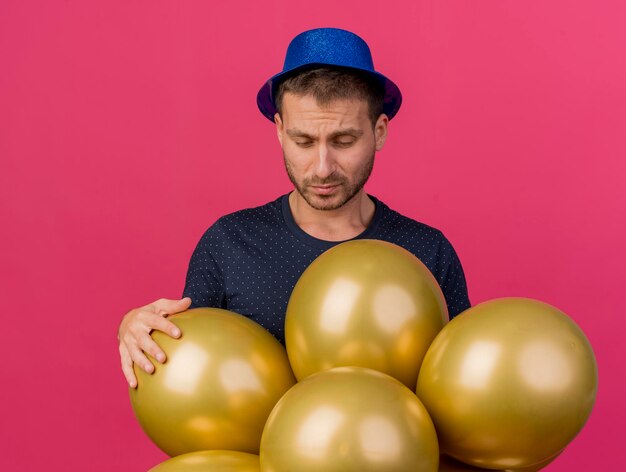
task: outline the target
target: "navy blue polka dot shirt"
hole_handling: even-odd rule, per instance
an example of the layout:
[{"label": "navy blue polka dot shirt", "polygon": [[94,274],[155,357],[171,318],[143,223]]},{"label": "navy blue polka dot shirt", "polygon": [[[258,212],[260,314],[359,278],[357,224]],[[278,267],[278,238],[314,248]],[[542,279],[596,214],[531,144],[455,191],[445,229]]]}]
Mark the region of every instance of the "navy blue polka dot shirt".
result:
[{"label": "navy blue polka dot shirt", "polygon": [[[191,256],[183,296],[192,298],[191,307],[219,307],[245,315],[263,326],[284,344],[284,322],[287,305],[292,291],[300,276],[310,263],[325,251],[340,243],[317,239],[304,231],[295,223],[286,194],[262,206],[241,210],[221,217],[204,233]],[[397,213],[374,196],[368,195],[375,204],[374,216],[368,228],[355,238],[384,240],[405,248],[421,260],[435,276],[445,296],[451,318],[470,307],[463,269],[451,244],[440,231]]]}]

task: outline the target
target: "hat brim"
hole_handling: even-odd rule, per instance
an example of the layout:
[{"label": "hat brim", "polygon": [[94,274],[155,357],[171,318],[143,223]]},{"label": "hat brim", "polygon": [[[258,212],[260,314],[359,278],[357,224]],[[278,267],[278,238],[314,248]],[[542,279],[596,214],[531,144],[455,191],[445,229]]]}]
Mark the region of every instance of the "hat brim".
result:
[{"label": "hat brim", "polygon": [[320,67],[329,67],[354,70],[366,73],[380,80],[385,90],[383,107],[383,111],[390,120],[397,114],[402,102],[402,96],[400,90],[394,82],[378,72],[362,69],[325,63],[312,63],[289,70],[280,72],[272,77],[262,86],[257,95],[257,105],[262,114],[271,121],[274,122],[274,117],[277,112],[273,97],[277,86],[283,81],[289,77],[305,70]]}]

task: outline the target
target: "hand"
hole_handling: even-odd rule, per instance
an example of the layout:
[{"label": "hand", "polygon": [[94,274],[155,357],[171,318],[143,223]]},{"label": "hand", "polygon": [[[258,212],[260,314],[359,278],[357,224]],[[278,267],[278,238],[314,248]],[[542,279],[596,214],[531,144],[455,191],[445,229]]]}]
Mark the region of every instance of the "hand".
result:
[{"label": "hand", "polygon": [[177,326],[165,318],[166,316],[187,310],[191,303],[189,296],[179,300],[160,299],[148,305],[131,310],[123,317],[118,331],[119,347],[122,369],[130,388],[134,388],[138,385],[133,369],[133,363],[137,363],[143,370],[150,374],[154,371],[154,366],[144,353],[148,353],[162,364],[166,359],[165,354],[150,336],[151,331],[157,329],[177,339],[181,334]]}]

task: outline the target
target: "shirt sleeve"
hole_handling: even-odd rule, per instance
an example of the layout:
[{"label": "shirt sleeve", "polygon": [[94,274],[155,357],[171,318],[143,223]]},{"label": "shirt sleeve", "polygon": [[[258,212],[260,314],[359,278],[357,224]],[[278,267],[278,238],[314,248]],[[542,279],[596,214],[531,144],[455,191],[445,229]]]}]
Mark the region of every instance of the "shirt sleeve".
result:
[{"label": "shirt sleeve", "polygon": [[439,250],[437,268],[437,278],[447,303],[450,320],[471,306],[469,299],[466,281],[463,269],[457,254],[450,242],[443,235]]},{"label": "shirt sleeve", "polygon": [[215,256],[218,252],[221,245],[220,232],[216,229],[218,222],[206,231],[198,243],[190,259],[185,285],[183,293],[183,297],[190,297],[192,301],[190,308],[207,307],[225,308],[225,292],[223,275]]}]

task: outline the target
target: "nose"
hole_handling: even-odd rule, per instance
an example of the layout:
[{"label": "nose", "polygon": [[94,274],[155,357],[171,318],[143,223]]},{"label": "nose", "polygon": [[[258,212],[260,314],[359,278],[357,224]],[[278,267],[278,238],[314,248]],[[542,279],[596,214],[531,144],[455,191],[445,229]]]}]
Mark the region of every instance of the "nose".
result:
[{"label": "nose", "polygon": [[324,179],[332,175],[336,168],[336,164],[335,159],[332,152],[325,143],[321,143],[319,146],[319,152],[316,160],[315,167],[315,173],[319,179]]}]

